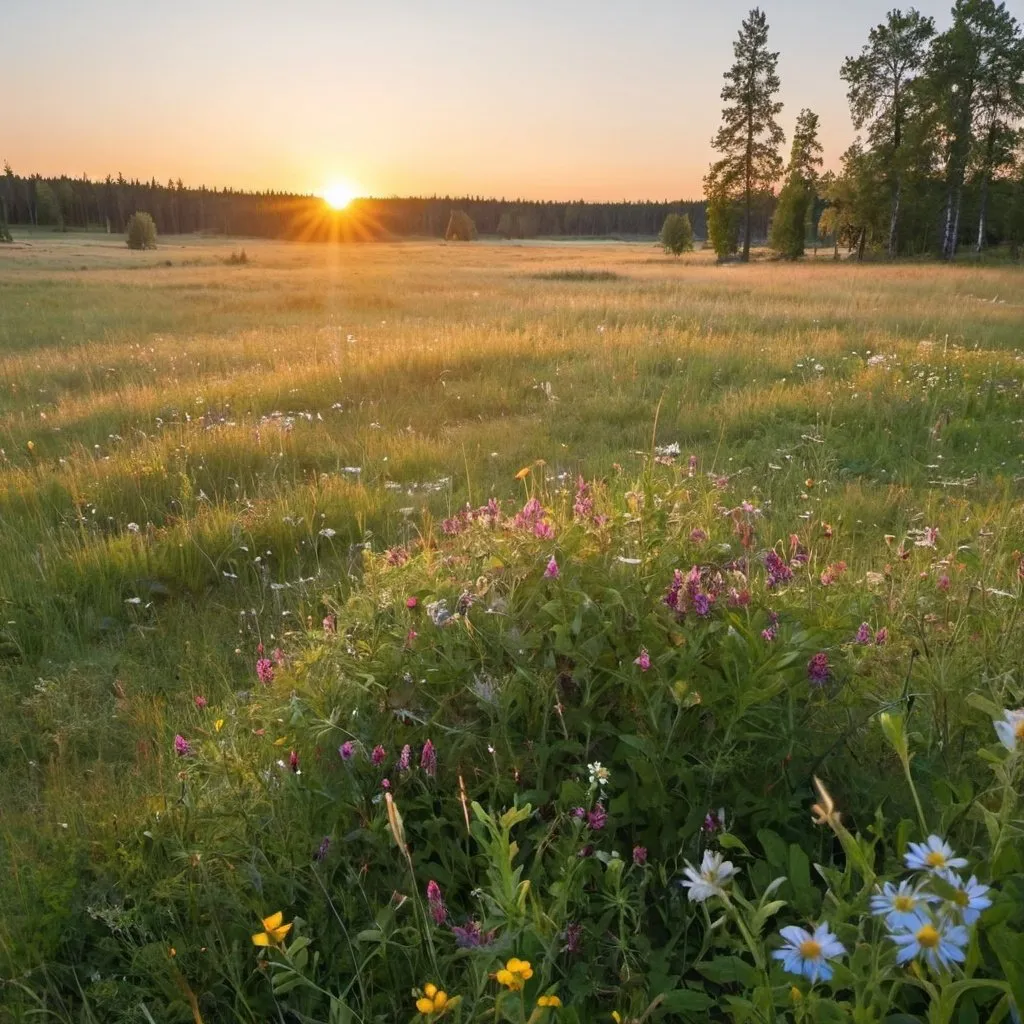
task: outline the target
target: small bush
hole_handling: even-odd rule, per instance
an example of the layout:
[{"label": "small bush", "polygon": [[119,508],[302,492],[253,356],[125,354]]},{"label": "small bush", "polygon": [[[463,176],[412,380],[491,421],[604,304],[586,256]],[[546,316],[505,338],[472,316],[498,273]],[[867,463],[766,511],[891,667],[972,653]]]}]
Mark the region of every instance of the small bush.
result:
[{"label": "small bush", "polygon": [[249,259],[244,248],[239,252],[233,252],[223,261],[228,265],[245,265],[249,263]]},{"label": "small bush", "polygon": [[154,220],[149,213],[140,211],[133,214],[128,222],[126,230],[126,241],[129,248],[135,250],[155,249],[157,232]]},{"label": "small bush", "polygon": [[659,237],[659,241],[666,253],[671,253],[676,256],[693,249],[693,231],[688,215],[684,214],[671,213],[666,217]]},{"label": "small bush", "polygon": [[542,272],[531,275],[534,280],[601,282],[624,279],[622,275],[609,270],[563,269],[558,270]]}]

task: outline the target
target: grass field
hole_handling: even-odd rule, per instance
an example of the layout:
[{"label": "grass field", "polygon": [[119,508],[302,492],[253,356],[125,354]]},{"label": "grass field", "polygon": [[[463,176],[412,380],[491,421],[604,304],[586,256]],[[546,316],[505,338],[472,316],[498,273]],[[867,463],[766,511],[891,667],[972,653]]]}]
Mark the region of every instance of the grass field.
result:
[{"label": "grass field", "polygon": [[[0,248],[0,566],[3,746],[0,762],[0,950],[29,1007],[69,1020],[143,1020],[140,997],[123,1003],[91,986],[89,1017],[74,1008],[98,947],[76,938],[75,919],[104,920],[97,903],[121,904],[95,880],[129,873],[155,808],[169,815],[180,780],[170,745],[198,695],[213,706],[252,686],[255,645],[297,647],[361,587],[368,555],[445,537],[441,523],[469,503],[555,494],[582,475],[611,501],[654,492],[651,473],[680,474],[663,495],[675,495],[692,453],[710,490],[700,499],[704,525],[716,515],[715,487],[756,504],[778,527],[762,547],[824,522],[842,538],[830,551],[861,574],[887,555],[882,539],[938,526],[947,566],[961,563],[965,608],[986,615],[983,671],[1019,694],[1021,659],[1016,612],[986,610],[986,586],[1008,588],[1024,539],[1024,279],[1019,270],[815,262],[717,267],[701,253],[674,260],[647,244],[379,244],[338,247],[168,238],[155,252],[135,253],[106,237],[34,235]],[[185,998],[170,980],[163,1019],[240,1020],[272,1019],[239,995],[251,982],[235,979],[208,1004]],[[910,582],[883,601],[891,618],[919,623],[934,610]],[[396,1020],[364,991],[356,1019]],[[654,447],[679,444],[675,466],[654,463]],[[894,656],[877,677],[901,681],[907,666]],[[284,1020],[328,1019],[309,1007]],[[87,957],[74,985],[64,969]],[[160,972],[146,961],[132,982]],[[248,263],[227,262],[244,245]],[[963,688],[954,672],[941,685]]]}]

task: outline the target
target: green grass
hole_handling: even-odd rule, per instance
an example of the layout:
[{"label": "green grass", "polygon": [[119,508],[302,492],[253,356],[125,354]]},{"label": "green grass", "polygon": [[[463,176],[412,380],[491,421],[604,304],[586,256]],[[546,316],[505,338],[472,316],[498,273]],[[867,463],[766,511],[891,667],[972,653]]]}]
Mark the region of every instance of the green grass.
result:
[{"label": "green grass", "polygon": [[[523,496],[514,474],[527,465],[550,480],[603,479],[618,493],[642,478],[653,445],[676,443],[706,471],[769,510],[780,540],[799,523],[833,522],[843,538],[831,556],[857,564],[860,547],[932,522],[967,543],[992,530],[1001,566],[1024,543],[1021,319],[1024,314],[1024,279],[1016,269],[832,264],[714,266],[704,254],[659,259],[651,245],[290,245],[246,241],[247,264],[232,264],[230,244],[172,239],[154,253],[130,253],[116,239],[37,237],[0,250],[0,648],[6,741],[0,759],[4,803],[0,818],[0,954],[35,970],[61,950],[66,909],[85,898],[73,889],[87,862],[142,856],[128,839],[176,786],[165,743],[196,693],[218,701],[252,686],[253,647],[298,636],[347,596],[363,542],[376,551],[425,536],[465,503]],[[1019,655],[1009,654],[1002,670],[1019,672]]]}]

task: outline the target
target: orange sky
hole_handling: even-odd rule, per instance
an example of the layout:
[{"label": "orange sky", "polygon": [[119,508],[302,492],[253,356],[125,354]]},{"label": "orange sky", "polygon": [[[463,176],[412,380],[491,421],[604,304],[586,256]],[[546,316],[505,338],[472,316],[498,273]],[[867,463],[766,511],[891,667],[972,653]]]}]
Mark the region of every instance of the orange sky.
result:
[{"label": "orange sky", "polygon": [[[587,0],[521,0],[513,5],[464,0],[376,0],[294,0],[290,5],[262,0],[135,0],[34,0],[9,6],[2,19],[8,45],[0,66],[0,93],[5,99],[0,155],[22,173],[181,178],[188,184],[317,191],[336,178],[353,181],[364,194],[477,194],[511,197],[603,200],[696,197],[712,154],[708,143],[718,122],[720,79],[748,1],[639,0],[630,4]],[[787,0],[766,6],[783,85],[783,125],[788,135],[801,105],[820,113],[827,163],[833,163],[853,136],[838,68],[843,57],[857,51],[892,0]],[[946,24],[946,4],[923,2],[917,6]]]}]

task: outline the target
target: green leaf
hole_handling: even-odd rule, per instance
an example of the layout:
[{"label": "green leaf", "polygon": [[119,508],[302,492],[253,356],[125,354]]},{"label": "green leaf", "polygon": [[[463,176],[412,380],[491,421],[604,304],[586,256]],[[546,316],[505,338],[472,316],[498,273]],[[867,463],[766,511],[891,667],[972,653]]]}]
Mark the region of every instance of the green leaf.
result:
[{"label": "green leaf", "polygon": [[663,994],[658,1008],[678,1012],[687,1012],[700,1013],[706,1010],[716,1002],[705,993],[694,989],[677,989]]},{"label": "green leaf", "polygon": [[786,869],[788,859],[786,844],[776,832],[766,829],[760,829],[756,835],[761,846],[769,863],[775,868]]},{"label": "green leaf", "polygon": [[750,989],[757,983],[757,973],[755,969],[737,956],[720,956],[711,961],[696,965],[696,969],[709,980],[718,984],[739,983]]}]

